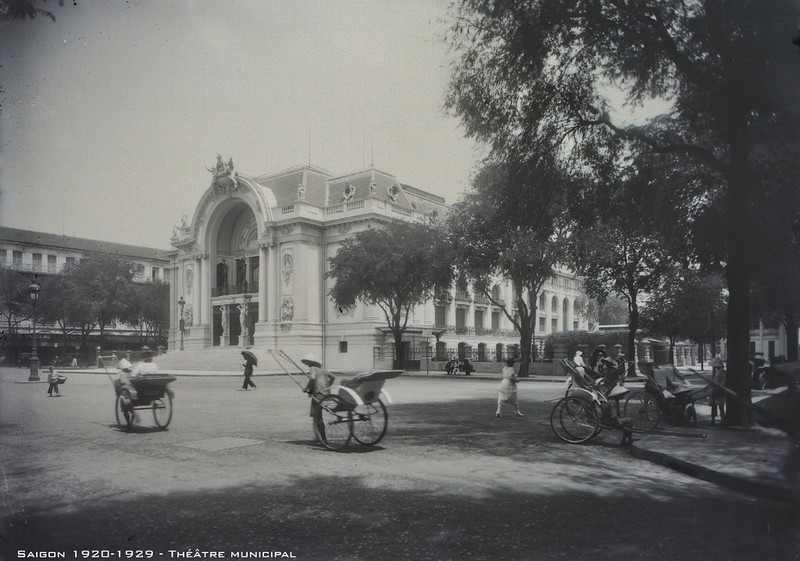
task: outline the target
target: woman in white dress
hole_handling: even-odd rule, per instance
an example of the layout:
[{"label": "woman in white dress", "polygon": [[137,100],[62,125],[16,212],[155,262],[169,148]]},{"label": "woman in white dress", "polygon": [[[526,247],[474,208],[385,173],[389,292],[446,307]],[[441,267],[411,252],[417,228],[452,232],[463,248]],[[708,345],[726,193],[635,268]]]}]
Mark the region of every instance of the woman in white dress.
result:
[{"label": "woman in white dress", "polygon": [[524,415],[518,409],[517,390],[517,376],[513,367],[515,362],[513,358],[506,359],[506,365],[502,370],[502,374],[503,378],[499,387],[497,405],[496,417],[502,417],[502,406],[504,403],[514,407],[515,415],[521,417]]}]

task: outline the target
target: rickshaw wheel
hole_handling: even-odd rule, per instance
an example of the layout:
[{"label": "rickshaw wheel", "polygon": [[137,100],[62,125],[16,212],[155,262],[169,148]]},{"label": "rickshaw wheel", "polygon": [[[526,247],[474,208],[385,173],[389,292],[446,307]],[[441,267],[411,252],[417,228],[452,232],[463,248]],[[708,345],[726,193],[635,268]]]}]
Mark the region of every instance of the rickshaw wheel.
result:
[{"label": "rickshaw wheel", "polygon": [[386,408],[382,401],[379,399],[376,401],[362,405],[356,407],[353,413],[353,437],[359,444],[370,446],[375,445],[382,440],[386,433],[388,424],[388,413]]},{"label": "rickshaw wheel", "polygon": [[625,400],[623,411],[623,416],[633,419],[633,429],[644,430],[653,430],[658,424],[661,417],[661,411],[659,405],[652,396],[645,392],[637,391],[630,394]]},{"label": "rickshaw wheel", "polygon": [[319,402],[319,406],[315,410],[313,418],[313,428],[317,439],[322,445],[331,450],[340,450],[348,444],[353,434],[352,409],[346,405],[342,399],[335,395],[325,395]]},{"label": "rickshaw wheel", "polygon": [[130,393],[124,388],[117,397],[115,405],[115,415],[117,423],[119,426],[127,431],[131,429],[133,422],[134,414],[132,406]]},{"label": "rickshaw wheel", "polygon": [[551,428],[558,438],[569,443],[580,443],[589,440],[599,432],[599,420],[597,412],[593,404],[571,396],[563,398],[557,402],[552,411],[550,418]]},{"label": "rickshaw wheel", "polygon": [[172,398],[167,392],[163,397],[154,399],[152,402],[153,415],[156,423],[161,429],[166,429],[170,422],[172,417],[173,408],[172,403]]}]

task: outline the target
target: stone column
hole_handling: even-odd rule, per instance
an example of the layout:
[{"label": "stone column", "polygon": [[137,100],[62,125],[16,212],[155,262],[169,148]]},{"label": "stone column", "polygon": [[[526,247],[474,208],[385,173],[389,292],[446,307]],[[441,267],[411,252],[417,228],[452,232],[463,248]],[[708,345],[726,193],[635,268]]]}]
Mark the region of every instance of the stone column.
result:
[{"label": "stone column", "polygon": [[203,322],[200,316],[201,304],[201,292],[200,288],[201,270],[201,258],[198,256],[193,259],[192,276],[192,325],[199,325]]},{"label": "stone column", "polygon": [[268,264],[270,260],[269,255],[271,248],[267,245],[261,245],[259,249],[259,264],[258,295],[259,299],[258,304],[258,323],[266,322],[267,318],[268,288],[267,275],[270,268]]},{"label": "stone column", "polygon": [[211,296],[210,285],[211,287],[210,277],[209,256],[207,254],[202,256],[200,261],[201,267],[201,273],[199,279],[199,290],[201,297],[201,316],[203,325],[211,325],[212,321],[211,314]]}]

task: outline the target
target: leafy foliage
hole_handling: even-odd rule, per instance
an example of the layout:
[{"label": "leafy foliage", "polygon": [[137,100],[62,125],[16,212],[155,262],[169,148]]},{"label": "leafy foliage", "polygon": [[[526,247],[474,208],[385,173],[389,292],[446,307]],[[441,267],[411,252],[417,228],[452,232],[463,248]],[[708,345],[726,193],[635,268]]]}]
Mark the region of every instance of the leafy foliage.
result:
[{"label": "leafy foliage", "polygon": [[666,336],[670,340],[671,354],[676,341],[681,338],[687,338],[699,342],[712,342],[725,336],[725,326],[724,322],[726,305],[724,281],[719,274],[705,274],[695,270],[680,270],[676,268],[670,275],[666,276],[662,286],[650,296],[642,313],[642,325],[644,329],[658,335]]},{"label": "leafy foliage", "polygon": [[[650,150],[654,158],[675,157],[675,170],[684,174],[687,165],[702,171],[711,181],[693,180],[699,191],[691,200],[698,225],[721,229],[715,243],[693,248],[725,266],[728,290],[729,385],[744,398],[749,398],[749,298],[753,253],[751,217],[761,202],[755,194],[779,177],[795,176],[800,154],[796,133],[800,124],[800,74],[785,22],[798,21],[798,7],[794,0],[761,1],[601,0],[463,0],[456,6],[449,40],[460,56],[453,69],[446,106],[461,118],[468,135],[488,143],[497,154],[555,153],[604,177],[630,151]],[[615,97],[633,108],[655,99],[667,101],[662,115],[624,122],[614,115]],[[742,408],[736,402],[726,418],[733,425],[741,420]],[[696,242],[707,238],[691,232],[688,238]],[[706,211],[714,211],[714,219],[705,218]]]},{"label": "leafy foliage", "polygon": [[[37,6],[37,4],[43,4],[49,0],[0,0],[0,21],[6,21],[14,19],[24,19],[28,18],[33,19],[41,16],[48,17],[55,22],[55,15],[49,11]],[[64,6],[64,0],[58,0],[58,6]]]},{"label": "leafy foliage", "polygon": [[381,228],[367,229],[344,241],[336,255],[329,259],[330,269],[327,276],[335,281],[328,295],[336,306],[344,308],[352,307],[358,302],[378,306],[384,314],[388,328],[392,331],[399,356],[403,334],[407,327],[413,307],[433,297],[436,287],[449,287],[452,277],[447,247],[442,235],[433,227],[422,223],[392,222]]},{"label": "leafy foliage", "polygon": [[[519,332],[521,355],[519,376],[526,376],[536,320],[537,297],[541,288],[563,256],[564,238],[562,213],[570,179],[559,167],[541,158],[530,162],[487,162],[474,179],[472,187],[453,208],[447,219],[447,227],[454,251],[456,267],[463,282],[472,284],[473,288],[502,310]],[[513,287],[515,300],[508,302],[498,300],[492,293],[493,281],[499,277],[508,279]]]}]

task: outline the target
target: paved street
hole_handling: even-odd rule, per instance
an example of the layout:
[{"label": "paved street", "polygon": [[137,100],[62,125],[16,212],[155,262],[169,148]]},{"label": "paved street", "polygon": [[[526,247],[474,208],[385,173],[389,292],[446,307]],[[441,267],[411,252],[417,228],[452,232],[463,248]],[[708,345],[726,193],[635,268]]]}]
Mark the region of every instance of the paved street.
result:
[{"label": "paved street", "polygon": [[629,450],[617,447],[619,435],[603,433],[587,445],[567,445],[554,438],[547,418],[562,384],[541,382],[520,383],[523,418],[494,418],[497,380],[403,377],[386,382],[395,403],[389,407],[389,432],[379,446],[370,449],[353,443],[342,453],[326,451],[313,442],[307,398],[287,377],[256,377],[257,390],[241,391],[241,377],[180,377],[173,384],[176,396],[173,420],[167,431],[155,430],[151,413],[141,412],[134,432],[124,433],[114,424],[114,393],[109,379],[102,374],[71,373],[60,398],[48,398],[44,383],[16,383],[28,377],[24,370],[0,368],[0,449],[4,481],[0,552],[1,558],[18,558],[18,552],[65,552],[70,559],[74,550],[99,550],[98,557],[121,558],[151,549],[154,559],[177,558],[180,551],[194,554],[283,552],[298,559],[475,559],[516,559],[781,560],[798,558],[797,512],[787,505],[750,498],[632,457]]}]

